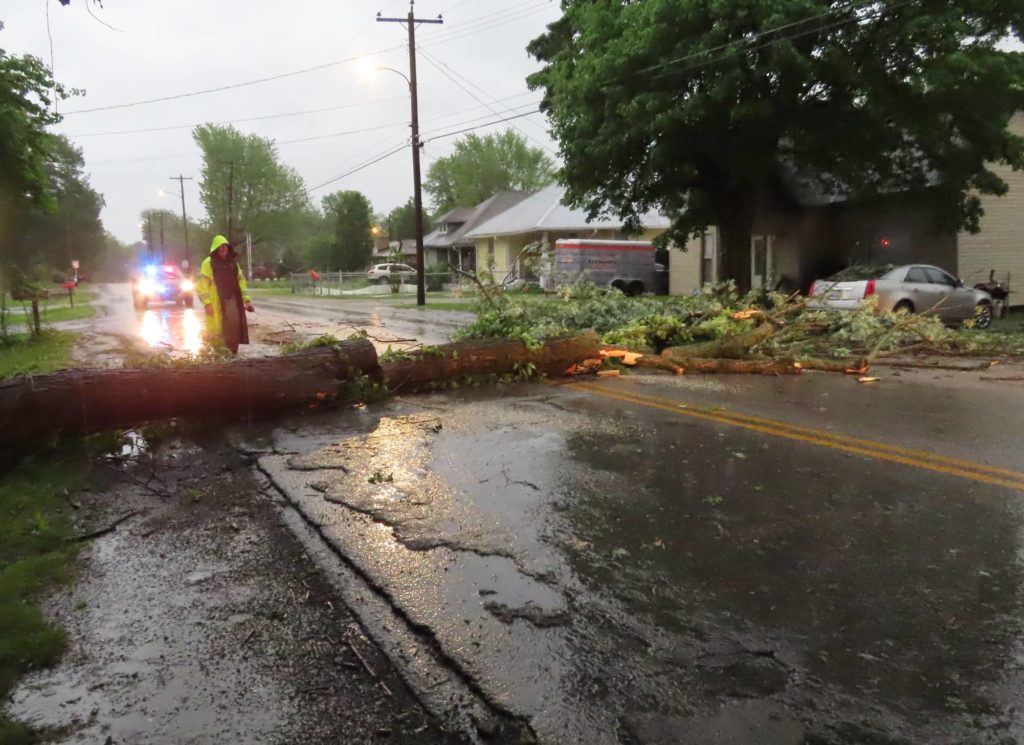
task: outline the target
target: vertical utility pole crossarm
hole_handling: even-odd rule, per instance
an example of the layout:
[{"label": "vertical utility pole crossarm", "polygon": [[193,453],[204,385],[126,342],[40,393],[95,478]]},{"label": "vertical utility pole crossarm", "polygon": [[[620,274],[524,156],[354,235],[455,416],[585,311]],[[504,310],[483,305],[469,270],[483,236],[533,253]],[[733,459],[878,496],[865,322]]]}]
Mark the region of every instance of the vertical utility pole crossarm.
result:
[{"label": "vertical utility pole crossarm", "polygon": [[416,234],[417,305],[425,305],[425,274],[424,259],[421,176],[420,163],[420,150],[422,146],[419,135],[415,29],[418,23],[442,24],[443,20],[440,15],[435,19],[423,19],[414,17],[414,0],[410,0],[410,8],[407,18],[388,18],[377,16],[377,22],[398,23],[407,25],[409,41],[410,75],[408,79],[411,99],[411,118],[414,191],[415,224]]},{"label": "vertical utility pole crossarm", "polygon": [[179,182],[181,201],[184,238],[184,258],[188,263],[187,268],[191,274],[193,266],[189,243],[187,217],[184,190],[184,180],[193,180],[192,177],[185,177],[179,173],[179,177],[170,177],[170,180],[174,180]]}]

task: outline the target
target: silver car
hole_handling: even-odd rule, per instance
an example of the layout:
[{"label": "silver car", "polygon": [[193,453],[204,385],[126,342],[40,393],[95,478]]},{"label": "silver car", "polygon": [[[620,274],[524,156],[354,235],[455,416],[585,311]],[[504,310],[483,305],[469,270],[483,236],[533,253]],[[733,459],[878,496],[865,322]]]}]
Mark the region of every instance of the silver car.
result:
[{"label": "silver car", "polygon": [[810,290],[810,306],[852,310],[860,306],[866,298],[876,297],[877,306],[880,311],[919,313],[933,312],[945,323],[954,325],[973,319],[976,328],[987,328],[992,322],[992,298],[987,292],[965,286],[963,282],[940,268],[928,265],[905,265],[901,266],[856,266],[845,269],[829,278],[816,280]]}]

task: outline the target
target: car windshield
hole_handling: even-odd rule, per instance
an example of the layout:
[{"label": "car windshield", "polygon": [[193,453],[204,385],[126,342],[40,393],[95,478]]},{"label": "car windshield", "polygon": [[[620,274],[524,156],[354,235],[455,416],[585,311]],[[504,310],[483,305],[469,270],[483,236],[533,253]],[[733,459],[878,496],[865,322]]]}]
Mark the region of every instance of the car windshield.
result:
[{"label": "car windshield", "polygon": [[886,275],[894,269],[895,265],[890,264],[888,265],[857,265],[846,268],[828,278],[829,281],[839,282],[846,281],[858,281],[874,279],[879,279]]}]

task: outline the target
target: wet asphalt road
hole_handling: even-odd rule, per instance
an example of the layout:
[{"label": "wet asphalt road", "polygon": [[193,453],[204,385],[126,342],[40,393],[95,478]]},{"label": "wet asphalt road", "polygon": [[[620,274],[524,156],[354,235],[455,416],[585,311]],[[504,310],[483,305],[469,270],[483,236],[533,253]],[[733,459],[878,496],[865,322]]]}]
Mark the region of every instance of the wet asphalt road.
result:
[{"label": "wet asphalt road", "polygon": [[[308,340],[324,334],[345,338],[364,329],[379,349],[412,347],[418,345],[447,343],[459,326],[471,319],[471,315],[463,312],[427,312],[394,307],[415,301],[405,296],[400,299],[335,300],[301,296],[262,295],[256,289],[253,293],[256,312],[247,316],[250,327],[251,344],[240,348],[241,356],[257,356],[277,353],[277,347],[283,343]],[[84,332],[114,335],[133,340],[143,348],[163,351],[173,355],[196,353],[201,347],[205,324],[203,308],[197,302],[193,310],[170,303],[155,304],[144,311],[134,310],[129,284],[95,285],[100,296],[95,303],[99,315],[87,321],[69,322],[60,326]]]},{"label": "wet asphalt road", "polygon": [[[239,441],[329,552],[326,559],[353,571],[367,601],[353,603],[368,630],[393,657],[424,701],[438,712],[453,702],[527,720],[544,743],[1010,743],[1024,740],[1019,709],[1024,465],[1017,428],[1024,414],[1024,387],[999,366],[981,374],[878,370],[881,382],[862,386],[849,377],[815,374],[784,378],[631,376],[597,383],[535,384],[409,399],[297,420],[268,433],[241,432]],[[320,326],[362,323],[434,344],[448,336],[447,324],[379,313],[359,305],[273,298],[259,312]]]},{"label": "wet asphalt road", "polygon": [[1013,742],[1024,733],[1018,712],[1023,464],[1015,427],[1024,411],[1024,389],[943,375],[884,374],[879,385],[859,385],[851,378],[816,374],[784,379],[631,377],[594,384],[531,385],[402,401],[324,417],[278,431],[259,465],[316,529],[417,632],[430,634],[451,666],[496,709],[528,719],[542,742],[740,743]]}]

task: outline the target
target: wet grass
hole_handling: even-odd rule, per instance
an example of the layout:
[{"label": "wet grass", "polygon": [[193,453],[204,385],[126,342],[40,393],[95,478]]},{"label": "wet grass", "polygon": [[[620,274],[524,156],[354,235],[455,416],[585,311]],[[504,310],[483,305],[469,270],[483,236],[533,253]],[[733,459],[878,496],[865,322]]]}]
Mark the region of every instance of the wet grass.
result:
[{"label": "wet grass", "polygon": [[[40,317],[43,324],[53,323],[90,318],[94,316],[96,311],[90,304],[99,296],[97,292],[89,290],[77,290],[74,297],[74,307],[71,306],[69,297],[58,290],[47,300],[40,301]],[[14,326],[27,326],[30,318],[30,304],[8,300],[8,323]]]},{"label": "wet grass", "polygon": [[77,337],[75,333],[45,329],[37,337],[24,334],[15,334],[0,340],[0,379],[22,374],[50,372],[68,367],[71,349]]},{"label": "wet grass", "polygon": [[[66,633],[45,619],[38,605],[45,594],[71,579],[75,546],[67,541],[73,531],[70,502],[66,493],[83,485],[88,469],[88,460],[63,453],[42,460],[25,462],[0,477],[0,586],[0,701],[5,698],[20,677],[31,671],[53,665],[59,660],[66,647]],[[14,745],[36,742],[37,732],[0,714],[0,743]]]}]

